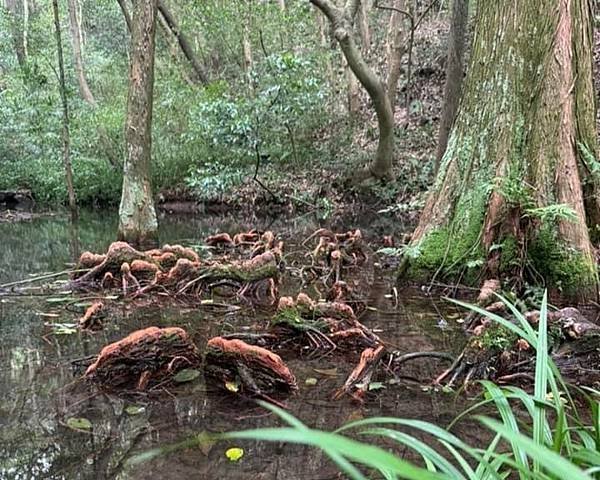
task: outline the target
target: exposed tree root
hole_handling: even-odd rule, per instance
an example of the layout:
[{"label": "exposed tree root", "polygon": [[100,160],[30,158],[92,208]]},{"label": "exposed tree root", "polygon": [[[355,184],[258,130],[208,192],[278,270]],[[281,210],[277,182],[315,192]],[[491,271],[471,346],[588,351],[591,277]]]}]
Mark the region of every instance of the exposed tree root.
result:
[{"label": "exposed tree root", "polygon": [[85,377],[106,387],[144,390],[148,387],[167,380],[181,369],[197,366],[202,362],[197,349],[183,329],[175,327],[166,328],[150,327],[135,332],[117,342],[108,345],[102,349],[95,362],[88,367],[85,373]]},{"label": "exposed tree root", "polygon": [[[488,379],[502,383],[527,382],[535,376],[535,350],[523,339],[519,338],[507,329],[485,320],[479,323],[461,354],[449,369],[442,373],[434,382],[452,386],[461,383],[466,385],[475,380]],[[600,383],[600,326],[589,322],[576,308],[565,308],[558,311],[548,313],[548,326],[549,352],[564,378],[571,384],[592,385]],[[525,317],[536,329],[539,319],[539,312],[534,311],[526,313]]]},{"label": "exposed tree root", "polygon": [[100,322],[102,314],[104,307],[104,303],[101,301],[94,302],[90,307],[89,306],[83,316],[80,318],[78,323],[80,328],[85,329],[95,330],[101,328],[102,326]]},{"label": "exposed tree root", "polygon": [[215,337],[208,342],[205,363],[205,373],[207,377],[215,380],[227,390],[261,397],[271,400],[267,395],[280,392],[289,392],[297,389],[296,379],[289,369],[278,355],[262,347],[250,344],[238,339],[228,339],[221,337]]},{"label": "exposed tree root", "polygon": [[86,252],[81,256],[78,265],[90,270],[72,281],[73,286],[92,288],[100,287],[105,289],[120,288],[124,297],[130,295],[139,296],[156,289],[175,295],[197,295],[227,282],[235,294],[261,303],[272,304],[276,302],[282,244],[275,245],[275,236],[270,232],[265,232],[253,245],[251,258],[244,260],[229,260],[201,261],[193,250],[177,245],[166,245],[162,248],[143,252],[136,250],[125,242],[114,242],[104,256]]},{"label": "exposed tree root", "polygon": [[359,362],[347,379],[344,384],[334,395],[334,399],[340,399],[344,394],[349,394],[354,398],[362,402],[371,382],[372,377],[385,353],[385,349],[383,344],[376,348],[366,348],[362,353]]},{"label": "exposed tree root", "polygon": [[357,320],[352,308],[347,304],[339,302],[316,302],[304,293],[299,293],[296,299],[289,297],[282,297],[279,302],[277,312],[271,323],[272,328],[289,336],[297,336],[302,343],[307,342],[309,347],[316,353],[320,351],[330,352],[341,346],[349,346],[353,348],[357,346],[372,347],[382,343],[380,339],[369,329]]}]

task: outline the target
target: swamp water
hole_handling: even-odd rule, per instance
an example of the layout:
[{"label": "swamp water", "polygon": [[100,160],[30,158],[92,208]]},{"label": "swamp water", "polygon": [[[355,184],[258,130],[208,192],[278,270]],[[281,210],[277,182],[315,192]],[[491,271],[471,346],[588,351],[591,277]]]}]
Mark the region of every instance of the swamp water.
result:
[{"label": "swamp water", "polygon": [[[170,300],[142,308],[124,302],[117,313],[105,321],[104,329],[95,333],[79,332],[56,335],[46,322],[75,323],[81,312],[72,306],[53,303],[34,289],[31,296],[0,295],[0,479],[189,479],[340,479],[333,464],[320,451],[299,445],[247,442],[222,442],[204,450],[199,447],[183,449],[131,467],[126,462],[133,455],[152,448],[170,445],[202,431],[215,432],[281,425],[280,421],[253,403],[206,386],[203,377],[174,389],[159,389],[148,394],[118,396],[82,382],[70,362],[96,354],[105,345],[147,326],[179,326],[187,330],[201,351],[210,337],[236,331],[252,331],[252,325],[265,325],[269,318],[245,304],[241,310],[231,311],[185,305]],[[298,380],[299,391],[287,400],[290,412],[311,427],[331,430],[351,420],[369,416],[398,416],[422,419],[445,426],[465,407],[463,399],[452,394],[422,388],[448,364],[427,358],[406,363],[395,381],[383,377],[381,388],[370,392],[363,406],[347,397],[334,401],[330,398],[358,361],[359,352],[353,355],[337,353],[313,358],[306,356],[284,359]],[[0,285],[39,274],[64,270],[85,250],[104,252],[114,238],[117,216],[113,213],[86,212],[75,227],[62,217],[39,218],[30,222],[0,225]],[[374,286],[367,288],[369,308],[360,320],[402,353],[431,350],[455,353],[462,347],[457,319],[462,313],[439,298],[429,297],[417,289],[401,290],[397,301],[392,297],[393,273],[376,268]],[[188,217],[166,216],[160,220],[160,243],[200,244],[206,236],[222,230],[233,233],[252,228],[271,229],[286,241],[286,250],[294,249],[319,226],[328,226],[339,232],[361,226],[367,241],[393,232],[388,225],[360,225],[370,220],[321,223],[313,218],[242,221],[227,217]],[[72,417],[88,419],[93,428],[83,432],[66,426]],[[238,462],[229,461],[223,453],[233,446],[244,448],[244,456]],[[468,442],[478,437],[478,430],[465,425],[456,432]],[[43,314],[59,314],[55,319]]]}]

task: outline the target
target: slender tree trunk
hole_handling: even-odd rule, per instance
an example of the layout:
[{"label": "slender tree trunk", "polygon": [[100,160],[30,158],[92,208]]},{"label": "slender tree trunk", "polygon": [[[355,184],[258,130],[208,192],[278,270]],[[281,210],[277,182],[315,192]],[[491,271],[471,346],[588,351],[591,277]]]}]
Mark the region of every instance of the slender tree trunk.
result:
[{"label": "slender tree trunk", "polygon": [[128,10],[125,0],[117,0],[117,1],[122,12],[125,20],[128,32],[131,33],[132,29],[132,24],[131,17]]},{"label": "slender tree trunk", "polygon": [[[387,52],[388,66],[387,89],[389,100],[393,110],[395,108],[398,82],[401,74],[402,60],[406,52],[407,36],[407,30],[404,25],[405,15],[397,11],[393,11],[390,18],[390,22],[388,32],[388,43]],[[399,10],[406,10],[405,1],[401,0],[397,5]]]},{"label": "slender tree trunk", "polygon": [[356,76],[348,64],[346,63],[345,69],[347,86],[347,106],[348,114],[353,117],[357,116],[360,110],[360,95],[359,84],[358,80]]},{"label": "slender tree trunk", "polygon": [[566,296],[587,300],[597,297],[598,273],[588,228],[599,229],[595,222],[599,217],[598,173],[595,169],[596,140],[594,131],[595,113],[592,70],[592,13],[590,0],[500,0],[481,3],[477,10],[477,24],[471,60],[459,109],[437,177],[412,240],[420,254],[408,267],[415,276],[435,272],[448,280],[494,278],[523,278],[537,283],[541,280]]},{"label": "slender tree trunk", "polygon": [[66,91],[64,68],[64,63],[59,15],[58,5],[57,0],[53,0],[52,4],[53,9],[55,32],[57,47],[57,52],[59,71],[59,86],[62,105],[63,117],[62,139],[63,143],[63,161],[65,172],[65,177],[68,195],[68,200],[72,218],[77,218],[77,209],[75,191],[74,191],[72,170],[70,156],[69,112]]},{"label": "slender tree trunk", "polygon": [[253,67],[253,58],[252,47],[250,37],[250,12],[246,12],[244,16],[242,28],[242,40],[243,62],[244,70],[248,75]]},{"label": "slender tree trunk", "polygon": [[25,57],[27,58],[29,54],[28,51],[28,40],[29,20],[29,16],[30,12],[29,5],[27,0],[23,0],[22,4],[23,12],[23,49]]},{"label": "slender tree trunk", "polygon": [[360,5],[358,11],[358,17],[359,33],[360,35],[363,54],[368,54],[371,46],[371,35],[369,23],[368,10],[369,9],[368,0],[360,0]]},{"label": "slender tree trunk", "polygon": [[441,160],[446,150],[449,134],[455,119],[458,108],[463,79],[464,69],[463,63],[466,39],[466,32],[468,20],[468,8],[469,0],[453,0],[451,22],[448,41],[448,49],[446,65],[446,74],[442,114],[441,118],[436,155],[436,164],[435,169],[437,172]]},{"label": "slender tree trunk", "polygon": [[129,73],[129,85],[125,131],[126,141],[126,156],[124,164],[123,187],[119,215],[119,238],[135,245],[145,246],[157,243],[157,220],[153,201],[150,177],[152,108],[153,98],[155,39],[157,8],[157,0],[133,0],[131,55]]},{"label": "slender tree trunk", "polygon": [[330,0],[310,0],[328,19],[337,41],[350,67],[371,98],[377,116],[379,131],[379,141],[375,158],[371,165],[366,170],[355,175],[355,181],[359,182],[371,176],[380,179],[390,179],[392,175],[392,163],[394,152],[394,119],[391,105],[383,82],[367,64],[354,40],[354,30],[352,21],[356,14],[359,6],[358,0],[350,0],[344,10],[340,9]]},{"label": "slender tree trunk", "polygon": [[164,0],[158,0],[158,8],[170,31],[177,40],[181,50],[193,69],[198,81],[203,84],[207,84],[209,80],[206,70],[196,55],[190,42],[185,34],[181,30],[173,15],[168,8]]},{"label": "slender tree trunk", "polygon": [[77,7],[76,0],[68,0],[69,20],[71,39],[73,51],[74,64],[80,93],[81,97],[89,104],[95,107],[97,104],[87,82],[83,60],[82,52],[80,28],[80,24],[77,13]]},{"label": "slender tree trunk", "polygon": [[285,0],[278,0],[278,4],[281,11],[284,12],[286,11],[286,4]]},{"label": "slender tree trunk", "polygon": [[25,39],[23,33],[23,17],[18,0],[6,0],[6,7],[10,16],[11,30],[11,35],[14,49],[21,71],[25,68],[27,61],[27,52],[25,46]]}]

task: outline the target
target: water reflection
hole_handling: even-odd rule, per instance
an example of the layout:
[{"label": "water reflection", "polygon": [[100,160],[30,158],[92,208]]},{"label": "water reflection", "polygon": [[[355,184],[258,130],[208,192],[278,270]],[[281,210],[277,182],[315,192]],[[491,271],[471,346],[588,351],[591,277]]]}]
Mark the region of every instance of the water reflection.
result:
[{"label": "water reflection", "polygon": [[[161,392],[124,398],[102,392],[79,381],[70,361],[95,354],[102,346],[146,325],[184,327],[200,347],[212,336],[261,320],[261,313],[247,310],[226,319],[207,310],[160,307],[133,312],[126,304],[101,332],[55,336],[45,327],[43,314],[54,309],[42,298],[17,298],[4,296],[0,298],[0,479],[50,478],[54,479],[143,478],[319,479],[336,478],[335,470],[321,453],[301,446],[239,442],[247,451],[241,463],[230,463],[222,452],[231,445],[216,445],[208,453],[195,449],[183,450],[134,468],[127,468],[124,461],[134,452],[177,441],[192,433],[269,426],[279,422],[252,404],[209,391],[203,381],[181,387],[179,392]],[[344,355],[317,359],[295,358],[287,362],[299,380],[300,392],[289,401],[291,412],[313,427],[332,429],[352,418],[369,415],[398,415],[422,418],[444,424],[457,410],[453,397],[424,391],[409,378],[433,377],[437,368],[426,362],[407,364],[403,383],[388,387],[362,407],[345,399],[331,403],[330,396],[350,372],[356,359]],[[66,269],[82,250],[104,251],[113,240],[117,225],[114,212],[82,212],[78,225],[71,225],[67,217],[44,218],[25,223],[0,225],[0,284],[22,279],[29,275]],[[434,350],[456,351],[455,330],[436,328],[439,315],[430,300],[414,292],[404,294],[396,312],[386,294],[390,292],[392,277],[379,273],[368,302],[379,311],[370,311],[363,321],[401,351]],[[304,216],[297,219],[258,219],[243,221],[230,217],[162,217],[160,235],[161,243],[193,243],[216,231],[237,231],[254,227],[271,228],[290,239],[302,239],[320,225],[314,218]],[[64,425],[70,417],[84,417],[92,422],[92,432],[76,431]],[[366,231],[374,236],[399,226],[372,224]],[[62,322],[72,322],[76,315],[57,307]],[[337,369],[337,376],[318,375],[314,369]],[[307,377],[319,377],[316,387],[304,384]]]}]

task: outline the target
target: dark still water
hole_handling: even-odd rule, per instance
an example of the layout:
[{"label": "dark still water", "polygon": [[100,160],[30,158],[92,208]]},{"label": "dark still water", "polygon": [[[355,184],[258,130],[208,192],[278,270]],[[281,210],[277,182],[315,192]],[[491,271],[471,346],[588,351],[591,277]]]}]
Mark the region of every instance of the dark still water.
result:
[{"label": "dark still water", "polygon": [[[210,337],[226,332],[251,330],[253,325],[264,325],[269,318],[248,306],[236,311],[191,307],[173,302],[140,308],[124,302],[100,332],[55,335],[46,322],[74,323],[80,314],[75,305],[56,305],[38,290],[31,290],[31,296],[0,294],[0,479],[189,479],[338,479],[335,467],[319,451],[296,445],[237,442],[220,443],[203,451],[199,448],[183,449],[130,468],[126,459],[148,449],[170,444],[202,431],[216,432],[279,425],[280,421],[254,404],[207,388],[202,378],[179,388],[125,397],[103,392],[83,381],[71,362],[97,353],[102,346],[147,325],[184,327],[201,350]],[[431,379],[447,365],[436,361],[407,362],[400,381],[386,384],[361,405],[347,398],[332,402],[331,393],[342,384],[359,357],[335,354],[319,358],[284,358],[298,380],[299,392],[287,401],[292,413],[313,428],[333,429],[354,418],[384,415],[418,418],[445,425],[465,406],[453,395],[422,388],[423,379]],[[115,212],[84,212],[77,226],[60,216],[13,224],[0,224],[0,285],[38,275],[67,269],[83,250],[104,252],[117,231]],[[370,308],[360,320],[402,352],[433,350],[455,353],[461,347],[457,329],[439,326],[442,315],[452,327],[459,312],[438,299],[425,296],[417,289],[401,290],[398,305],[390,294],[394,286],[393,273],[376,268],[374,284],[364,286]],[[235,233],[253,227],[272,230],[286,241],[286,249],[292,250],[323,223],[311,217],[243,220],[224,216],[199,218],[167,216],[160,219],[160,243],[200,244],[207,235],[220,231]],[[368,240],[402,229],[377,219],[335,220],[333,226],[338,232],[360,226]],[[92,423],[91,431],[76,431],[65,424],[71,417],[83,417]],[[246,455],[238,462],[230,462],[223,453],[231,446],[243,447]],[[284,276],[283,289],[295,294],[293,280]],[[478,434],[476,429],[460,431],[466,441]]]}]

